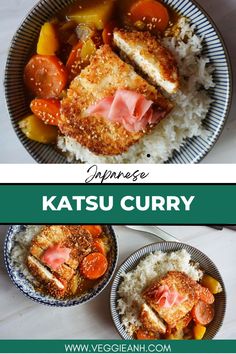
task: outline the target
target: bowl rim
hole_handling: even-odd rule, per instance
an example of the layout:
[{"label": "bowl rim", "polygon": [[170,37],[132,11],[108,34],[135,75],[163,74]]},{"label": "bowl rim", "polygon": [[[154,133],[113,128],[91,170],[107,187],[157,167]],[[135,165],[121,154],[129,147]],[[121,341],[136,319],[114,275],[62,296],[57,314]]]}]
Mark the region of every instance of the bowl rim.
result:
[{"label": "bowl rim", "polygon": [[10,238],[13,231],[11,227],[22,226],[28,226],[21,224],[11,224],[8,228],[5,235],[4,246],[4,263],[9,277],[16,288],[26,297],[39,304],[51,307],[57,307],[66,308],[81,305],[93,300],[105,290],[105,289],[111,281],[116,270],[119,257],[119,248],[117,235],[112,225],[102,225],[108,228],[111,235],[114,249],[114,259],[111,263],[109,271],[109,275],[106,280],[103,280],[102,284],[98,285],[96,292],[92,291],[91,293],[85,294],[81,298],[75,299],[69,299],[68,302],[52,298],[47,299],[44,294],[39,293],[40,299],[36,298],[35,296],[31,296],[28,292],[23,290],[20,285],[20,282],[15,280],[12,273],[13,266],[10,263],[10,256],[7,249]]},{"label": "bowl rim", "polygon": [[188,0],[188,1],[193,3],[203,14],[209,21],[217,35],[223,47],[226,61],[229,74],[229,82],[228,86],[229,92],[229,96],[227,101],[227,105],[223,123],[217,134],[216,134],[214,139],[209,146],[209,148],[197,159],[195,163],[198,163],[202,161],[212,150],[218,141],[218,140],[222,134],[229,116],[231,110],[233,98],[233,91],[234,87],[233,74],[232,62],[230,58],[229,51],[227,47],[223,36],[221,32],[213,19],[203,7],[195,0]]},{"label": "bowl rim", "polygon": [[[217,133],[212,141],[208,143],[207,149],[202,149],[198,156],[186,164],[195,164],[199,163],[209,154],[216,144],[222,134],[224,129],[231,110],[233,97],[233,92],[234,84],[233,75],[232,64],[227,46],[223,37],[215,22],[205,9],[195,0],[187,0],[188,2],[193,4],[205,17],[209,22],[213,28],[218,37],[223,48],[228,72],[229,76],[228,89],[228,98],[225,102],[226,105],[225,110],[223,121],[221,121],[220,126]],[[18,26],[10,42],[7,54],[7,58],[4,70],[5,70],[4,80],[3,83],[5,96],[5,100],[9,117],[15,133],[23,146],[27,152],[37,163],[42,164],[53,164],[53,162],[42,162],[41,158],[37,156],[31,151],[27,148],[25,140],[19,136],[16,130],[16,126],[12,120],[10,112],[10,106],[7,89],[8,76],[8,68],[10,64],[11,60],[11,51],[15,41],[16,41],[18,33],[24,25],[30,16],[33,11],[37,10],[38,6],[46,2],[46,3],[50,0],[39,0],[27,13],[22,20]],[[76,161],[71,164],[82,164],[86,162]],[[58,163],[63,165],[70,163],[65,160],[66,161]],[[186,143],[186,139],[183,143],[183,147]],[[164,163],[168,163],[168,160],[164,162]],[[173,0],[169,0],[172,2]],[[174,164],[173,162],[170,164]]]},{"label": "bowl rim", "polygon": [[[184,249],[185,246],[190,247],[194,250],[201,253],[205,259],[208,259],[212,264],[219,275],[220,280],[224,295],[224,305],[222,315],[222,319],[215,334],[211,339],[213,339],[218,332],[221,328],[224,322],[225,318],[227,303],[227,293],[224,281],[218,268],[215,264],[207,255],[197,248],[189,244],[184,243],[180,241],[159,241],[161,242],[156,242],[148,244],[138,249],[130,254],[119,266],[113,278],[111,286],[110,297],[110,311],[113,323],[116,331],[122,339],[127,340],[134,340],[126,331],[128,338],[124,338],[117,327],[116,322],[113,315],[118,315],[119,319],[120,317],[117,310],[116,311],[117,290],[120,283],[121,277],[120,272],[124,265],[133,257],[138,253],[152,247],[158,246],[163,243],[171,245],[175,245],[184,246],[180,249]],[[135,261],[136,265],[145,257],[149,254],[153,252],[160,251],[160,249],[152,250],[153,251],[148,251]],[[133,270],[136,267],[131,265],[131,269],[129,271]],[[119,323],[123,326],[121,322]],[[169,251],[164,251],[167,252]]]}]

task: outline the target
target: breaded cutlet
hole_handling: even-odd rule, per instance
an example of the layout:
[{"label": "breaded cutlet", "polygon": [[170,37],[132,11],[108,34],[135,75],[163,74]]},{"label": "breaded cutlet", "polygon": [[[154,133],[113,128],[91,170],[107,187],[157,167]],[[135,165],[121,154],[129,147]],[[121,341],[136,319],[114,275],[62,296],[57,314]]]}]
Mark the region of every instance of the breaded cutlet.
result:
[{"label": "breaded cutlet", "polygon": [[[68,225],[50,225],[45,227],[32,239],[27,260],[27,264],[30,271],[42,284],[45,289],[53,296],[58,298],[62,297],[73,288],[73,284],[77,281],[78,275],[76,271],[82,259],[92,251],[93,238],[89,232],[80,226]],[[44,253],[51,247],[56,247],[57,245],[69,249],[69,259],[66,260],[55,269],[53,267],[50,263],[44,260]]]},{"label": "breaded cutlet", "polygon": [[134,71],[133,67],[122,61],[112,50],[109,45],[104,45],[97,50],[90,63],[72,82],[66,96],[62,101],[61,108],[61,118],[59,124],[59,128],[64,135],[72,138],[95,154],[108,155],[118,155],[128,150],[129,147],[134,144],[143,136],[151,130],[154,126],[148,125],[143,131],[135,132],[130,132],[126,130],[122,124],[113,122],[101,116],[95,115],[88,116],[87,109],[101,100],[114,95],[118,89],[132,90],[145,96],[145,98],[154,102],[153,109],[160,113],[162,119],[170,112],[173,106],[155,87],[151,85]]},{"label": "breaded cutlet", "polygon": [[[68,281],[72,278],[75,272],[74,269],[67,265],[67,264],[64,263],[58,267],[56,271],[57,274],[64,279],[65,279]],[[30,248],[30,254],[36,258],[37,260],[43,264],[45,263],[42,261],[42,257],[45,251],[39,247],[35,244],[31,244],[33,245]],[[53,271],[48,264],[45,265]]]},{"label": "breaded cutlet", "polygon": [[[87,255],[91,250],[93,239],[89,232],[82,228],[77,226],[51,225],[43,228],[40,233],[35,236],[31,243],[30,253],[38,258],[40,254],[40,248],[42,251],[41,255],[43,255],[44,251],[55,244],[59,244],[63,247],[70,248],[71,250],[69,258],[64,264],[68,266],[75,270],[76,270],[83,257]],[[73,275],[66,267],[62,267],[59,271],[61,273],[65,272],[68,278]]]},{"label": "breaded cutlet", "polygon": [[[160,280],[153,283],[144,291],[143,296],[145,300],[159,315],[169,326],[173,327],[185,316],[190,312],[199,299],[198,287],[196,282],[183,272],[174,271],[170,271]],[[165,308],[165,307],[159,305],[156,298],[156,294],[160,286],[167,285],[171,291],[176,291],[185,298],[180,304]]]},{"label": "breaded cutlet", "polygon": [[140,319],[141,322],[146,329],[153,332],[158,333],[165,334],[166,332],[166,326],[162,320],[157,313],[154,312],[148,305],[144,303],[141,308]]},{"label": "breaded cutlet", "polygon": [[179,77],[177,63],[171,52],[160,43],[160,41],[149,32],[128,31],[123,29],[115,29],[113,37],[114,43],[138,68],[140,70],[148,76],[154,84],[161,87],[170,94],[175,93],[179,87]]},{"label": "breaded cutlet", "polygon": [[[37,246],[43,250],[44,251],[50,247],[56,244],[64,245],[66,247],[65,245],[68,241],[71,235],[71,233],[69,229],[62,225],[51,225],[49,226],[45,226],[33,239],[31,243],[31,247],[33,247]],[[77,257],[75,259],[70,253],[70,256],[66,264],[72,268],[73,269],[77,269],[79,263]],[[31,250],[30,248],[30,252],[31,254]]]},{"label": "breaded cutlet", "polygon": [[60,243],[67,239],[71,234],[69,230],[69,229],[62,225],[50,225],[43,227],[43,228],[33,239],[32,244],[35,243],[40,247],[44,249],[48,248],[52,243],[57,244],[55,243]]},{"label": "breaded cutlet", "polygon": [[43,265],[34,257],[30,254],[27,258],[27,265],[32,275],[34,275],[36,279],[38,279],[47,290],[49,294],[58,298],[63,297],[66,291],[66,288],[67,284],[66,280],[59,279],[55,276]]}]

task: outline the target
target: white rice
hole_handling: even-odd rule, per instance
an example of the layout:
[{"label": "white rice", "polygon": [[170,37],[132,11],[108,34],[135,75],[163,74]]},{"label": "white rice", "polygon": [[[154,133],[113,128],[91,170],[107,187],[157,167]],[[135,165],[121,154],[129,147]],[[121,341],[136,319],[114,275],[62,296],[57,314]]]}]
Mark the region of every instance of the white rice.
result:
[{"label": "white rice", "polygon": [[198,264],[191,262],[191,256],[185,249],[174,252],[166,253],[159,251],[151,254],[141,260],[135,269],[127,273],[122,274],[123,280],[120,285],[118,291],[119,298],[117,302],[117,310],[121,316],[123,325],[130,336],[132,336],[135,328],[141,324],[138,318],[139,316],[141,306],[144,302],[141,295],[143,290],[155,280],[158,280],[167,274],[167,272],[174,270],[184,272],[194,280],[199,281],[204,273],[200,269]]},{"label": "white rice", "polygon": [[26,260],[31,242],[31,241],[35,235],[39,233],[39,232],[43,227],[45,225],[28,225],[25,230],[20,232],[15,235],[13,244],[11,252],[11,261],[14,266],[14,268],[17,272],[22,273],[27,280],[35,285],[36,281],[34,277],[33,277],[29,271],[27,266],[26,265]]},{"label": "white rice", "polygon": [[[117,156],[97,156],[71,138],[63,136],[58,138],[58,146],[62,151],[67,153],[68,161],[79,160],[89,163],[162,163],[169,159],[172,155],[174,150],[179,151],[186,138],[191,138],[194,136],[201,136],[204,140],[209,136],[209,132],[202,127],[202,122],[205,118],[208,111],[211,100],[207,92],[209,88],[214,86],[212,75],[212,68],[208,65],[209,59],[201,55],[202,49],[202,38],[198,37],[194,32],[194,26],[190,25],[186,18],[180,18],[178,25],[180,32],[178,37],[168,37],[163,40],[164,45],[169,48],[176,58],[180,72],[181,82],[181,88],[177,94],[171,96],[171,100],[174,101],[175,107],[168,117],[161,122],[150,134],[145,136],[137,143],[132,146],[127,152]],[[147,155],[151,155],[148,159]]]}]

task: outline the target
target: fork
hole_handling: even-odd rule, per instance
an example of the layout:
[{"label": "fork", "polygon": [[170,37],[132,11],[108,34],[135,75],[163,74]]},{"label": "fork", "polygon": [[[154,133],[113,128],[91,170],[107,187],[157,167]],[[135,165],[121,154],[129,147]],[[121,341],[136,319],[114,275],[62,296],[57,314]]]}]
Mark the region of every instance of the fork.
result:
[{"label": "fork", "polygon": [[173,236],[156,226],[152,225],[148,226],[140,225],[125,225],[126,227],[137,231],[146,232],[154,235],[157,237],[162,239],[163,241],[180,242],[180,241]]}]

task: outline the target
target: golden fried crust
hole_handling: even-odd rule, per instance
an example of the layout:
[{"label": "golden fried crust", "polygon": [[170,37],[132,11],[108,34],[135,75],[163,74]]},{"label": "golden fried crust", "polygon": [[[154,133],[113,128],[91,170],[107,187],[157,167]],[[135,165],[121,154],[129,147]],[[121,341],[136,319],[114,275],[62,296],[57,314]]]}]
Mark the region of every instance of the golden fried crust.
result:
[{"label": "golden fried crust", "polygon": [[[190,312],[199,299],[198,284],[187,275],[184,273],[175,271],[167,272],[167,275],[160,280],[155,282],[144,291],[143,296],[147,303],[159,314],[161,318],[165,320],[168,325],[175,327],[178,321],[179,321]],[[186,298],[182,303],[178,305],[174,305],[170,308],[166,308],[160,307],[155,298],[155,291],[162,285],[167,285],[170,289],[178,292],[178,293]]]},{"label": "golden fried crust", "polygon": [[33,256],[29,255],[27,258],[27,264],[28,268],[31,273],[40,283],[41,287],[45,288],[49,294],[57,298],[60,298],[64,296],[66,290],[67,282],[66,280],[59,278],[56,277],[45,267],[35,258]]},{"label": "golden fried crust", "polygon": [[[63,264],[58,267],[56,271],[56,272],[59,276],[68,281],[72,278],[74,274],[74,270],[72,268],[65,264]],[[34,243],[33,242],[30,248],[30,254],[32,255],[39,261],[43,264],[45,265],[43,261],[42,262],[42,257],[45,251],[43,250]],[[46,264],[47,267],[51,269],[52,272],[54,270],[52,269]]]},{"label": "golden fried crust", "polygon": [[37,245],[43,249],[45,249],[49,247],[53,243],[60,243],[70,236],[70,233],[65,226],[61,225],[51,225],[49,226],[45,226],[33,239],[32,243],[36,243]]},{"label": "golden fried crust", "polygon": [[[176,61],[171,52],[160,43],[160,41],[149,32],[128,31],[121,29],[114,31],[114,42],[128,57],[132,61],[145,73],[147,74],[154,84],[160,85],[170,93],[176,92],[179,87],[179,75]],[[156,77],[160,76],[165,82],[164,86]],[[153,65],[153,69],[151,69]]]},{"label": "golden fried crust", "polygon": [[108,45],[105,45],[99,49],[93,58],[90,65],[85,68],[81,73],[78,80],[81,82],[82,86],[92,93],[96,101],[106,97],[114,95],[117,89],[125,89],[134,90],[139,93],[144,95],[149,100],[156,101],[158,97],[156,89],[140,76],[136,74],[132,66],[125,63],[116,55]]},{"label": "golden fried crust", "polygon": [[59,123],[59,128],[64,135],[71,137],[94,153],[104,155],[117,155],[127,151],[129,147],[139,140],[142,136],[149,132],[153,127],[149,126],[144,130],[139,132],[129,132],[120,124],[112,122],[100,116],[87,116],[86,112],[87,108],[104,98],[109,96],[113,96],[118,89],[122,89],[133,90],[145,96],[148,100],[152,100],[157,108],[164,116],[168,114],[172,108],[172,104],[151,85],[147,83],[144,79],[137,75],[131,66],[123,62],[111,49],[108,45],[103,45],[96,53],[91,62],[71,84],[66,97],[62,100],[61,119]]},{"label": "golden fried crust", "polygon": [[[64,225],[51,225],[43,228],[40,233],[35,236],[31,242],[30,253],[38,258],[43,255],[44,251],[55,244],[59,244],[63,247],[70,248],[70,256],[66,263],[72,270],[76,270],[83,257],[88,254],[91,250],[93,239],[89,232],[80,227],[71,225],[66,226]],[[64,279],[69,277],[69,270],[63,266],[63,267],[59,269],[60,274]],[[70,273],[72,277],[73,272]]]},{"label": "golden fried crust", "polygon": [[141,308],[140,319],[141,322],[146,329],[155,333],[159,333],[164,334],[166,333],[166,327],[162,320],[159,317],[147,304],[143,304]]},{"label": "golden fried crust", "polygon": [[71,233],[70,237],[62,243],[63,246],[71,249],[70,256],[70,258],[74,260],[73,261],[77,263],[77,267],[85,256],[91,252],[93,242],[93,238],[90,233],[81,227],[70,225],[72,226],[67,226]]},{"label": "golden fried crust", "polygon": [[[74,225],[52,225],[50,226],[45,226],[33,239],[31,243],[27,260],[27,265],[29,270],[37,279],[41,283],[48,293],[57,298],[64,296],[66,291],[69,291],[78,267],[83,258],[92,251],[93,238],[90,233],[80,226]],[[55,270],[47,264],[43,262],[42,258],[47,248],[59,243],[62,247],[66,247],[70,249],[69,259]]]},{"label": "golden fried crust", "polygon": [[191,313],[189,313],[180,320],[176,323],[176,329],[178,330],[182,330],[186,328],[192,320],[192,316]]}]

